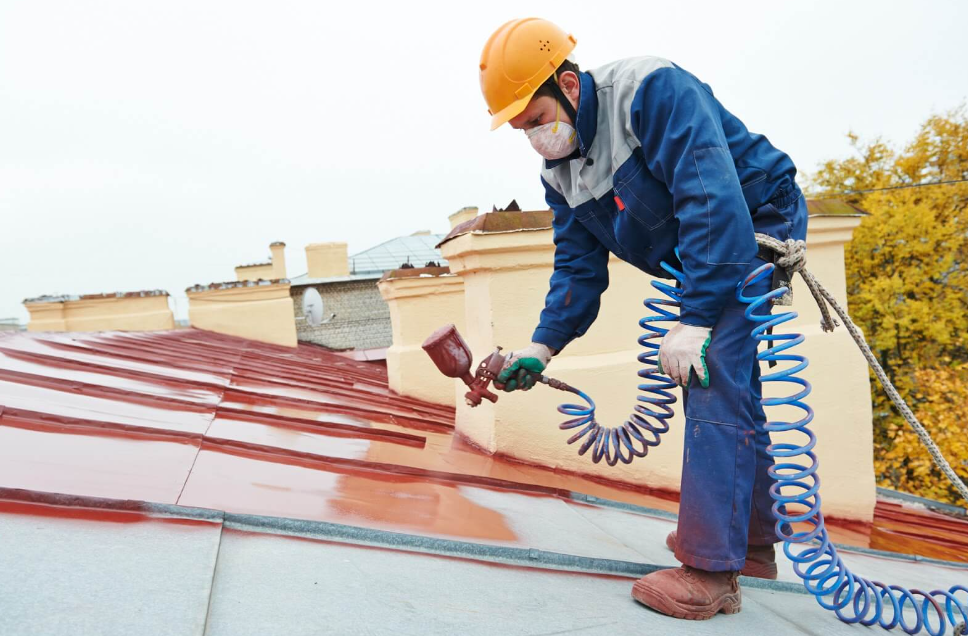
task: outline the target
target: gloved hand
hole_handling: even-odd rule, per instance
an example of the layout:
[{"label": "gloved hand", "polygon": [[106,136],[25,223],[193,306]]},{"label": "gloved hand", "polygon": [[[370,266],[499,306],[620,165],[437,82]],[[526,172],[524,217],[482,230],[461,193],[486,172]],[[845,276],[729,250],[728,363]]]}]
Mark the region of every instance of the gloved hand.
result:
[{"label": "gloved hand", "polygon": [[539,374],[544,371],[554,352],[544,344],[538,343],[533,343],[528,347],[520,350],[514,351],[506,358],[504,366],[498,376],[495,383],[496,388],[502,389],[507,393],[518,389],[523,390],[530,390],[534,385],[536,380],[534,374]]},{"label": "gloved hand", "polygon": [[658,358],[658,369],[660,373],[667,374],[678,386],[687,387],[690,377],[690,369],[695,371],[703,388],[707,388],[709,384],[708,370],[705,360],[705,352],[711,340],[711,328],[701,327],[678,323],[667,332],[663,338],[660,346]]}]

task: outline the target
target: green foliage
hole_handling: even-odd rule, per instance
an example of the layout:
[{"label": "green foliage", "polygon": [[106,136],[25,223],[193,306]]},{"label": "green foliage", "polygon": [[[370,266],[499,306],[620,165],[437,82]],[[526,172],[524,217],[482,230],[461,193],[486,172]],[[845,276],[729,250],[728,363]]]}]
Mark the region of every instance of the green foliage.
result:
[{"label": "green foliage", "polygon": [[[932,435],[963,479],[968,479],[964,441],[968,433],[968,384],[966,336],[968,329],[968,183],[961,183],[839,196],[871,213],[860,225],[846,251],[848,298],[852,317],[862,329],[884,369]],[[865,142],[850,134],[856,157],[827,161],[812,178],[812,197],[823,197],[825,193],[872,189],[968,178],[968,117],[964,106],[945,114],[927,118],[917,135],[901,152],[892,149],[880,139]],[[938,470],[923,460],[929,457],[879,386],[873,392],[875,447],[875,465],[881,485],[954,503],[958,495]],[[951,396],[962,396],[960,406],[951,401]],[[949,416],[958,411],[962,417]]]}]

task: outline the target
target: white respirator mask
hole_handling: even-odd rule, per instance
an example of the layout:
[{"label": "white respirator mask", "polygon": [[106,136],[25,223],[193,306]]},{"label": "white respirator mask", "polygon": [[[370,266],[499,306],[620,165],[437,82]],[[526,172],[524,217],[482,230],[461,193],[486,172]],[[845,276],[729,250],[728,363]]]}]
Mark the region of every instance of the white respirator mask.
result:
[{"label": "white respirator mask", "polygon": [[560,105],[556,100],[556,122],[545,124],[528,129],[525,133],[534,149],[544,158],[550,160],[556,160],[566,157],[574,152],[577,147],[577,131],[572,125],[560,121]]}]

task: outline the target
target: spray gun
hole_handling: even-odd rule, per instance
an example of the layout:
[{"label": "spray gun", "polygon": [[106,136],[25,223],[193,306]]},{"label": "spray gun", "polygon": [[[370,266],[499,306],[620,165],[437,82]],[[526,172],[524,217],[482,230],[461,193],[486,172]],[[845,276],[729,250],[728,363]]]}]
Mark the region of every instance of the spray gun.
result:
[{"label": "spray gun", "polygon": [[[497,389],[503,389],[503,385],[497,382],[497,377],[504,366],[507,357],[501,353],[502,348],[498,347],[479,364],[473,377],[470,373],[472,362],[472,352],[453,324],[438,329],[426,339],[422,346],[440,371],[448,377],[461,379],[470,389],[465,395],[466,403],[472,407],[479,406],[484,398],[495,403],[499,397],[487,388],[492,381]],[[537,376],[536,381],[560,390],[576,392],[570,386],[558,380],[539,374],[532,374]]]}]

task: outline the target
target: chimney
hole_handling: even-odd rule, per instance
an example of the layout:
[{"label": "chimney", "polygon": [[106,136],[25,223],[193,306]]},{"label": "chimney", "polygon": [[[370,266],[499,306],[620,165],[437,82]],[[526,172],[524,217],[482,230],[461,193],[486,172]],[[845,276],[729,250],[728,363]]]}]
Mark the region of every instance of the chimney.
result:
[{"label": "chimney", "polygon": [[328,243],[319,243],[307,245],[305,249],[306,253],[308,274],[309,278],[325,278],[343,276],[347,276],[349,272],[347,243],[330,242]]},{"label": "chimney", "polygon": [[478,215],[478,207],[465,207],[454,213],[449,216],[450,225],[452,230],[461,224],[474,218]]},{"label": "chimney", "polygon": [[285,253],[286,243],[277,241],[270,244],[272,271],[272,279],[282,279],[287,278],[286,272]]}]

